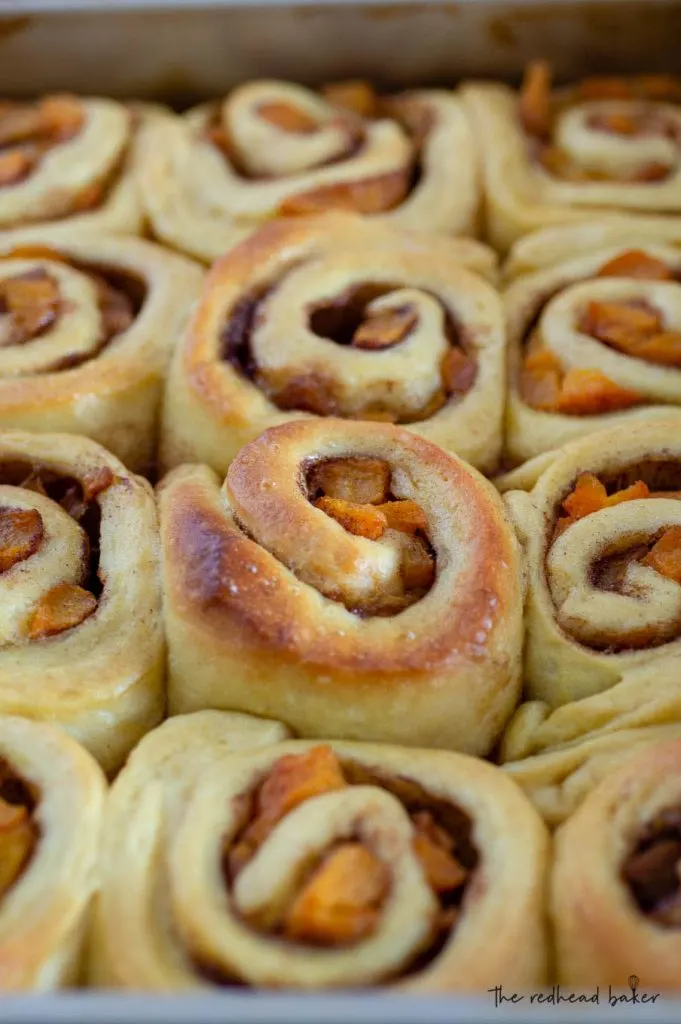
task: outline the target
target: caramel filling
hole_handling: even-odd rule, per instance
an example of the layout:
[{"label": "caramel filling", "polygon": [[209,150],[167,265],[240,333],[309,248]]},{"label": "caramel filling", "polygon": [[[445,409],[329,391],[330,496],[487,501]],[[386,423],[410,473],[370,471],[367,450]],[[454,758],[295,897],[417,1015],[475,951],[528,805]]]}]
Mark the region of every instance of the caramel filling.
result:
[{"label": "caramel filling", "polygon": [[664,181],[675,169],[666,163],[654,162],[646,164],[627,176],[618,176],[578,166],[565,151],[552,142],[557,117],[575,103],[597,100],[612,100],[629,101],[637,106],[630,111],[593,115],[587,123],[592,130],[622,137],[636,137],[656,135],[676,139],[676,126],[650,108],[652,101],[681,103],[681,81],[667,76],[640,76],[633,78],[593,78],[583,81],[566,96],[552,94],[552,71],[547,61],[537,60],[527,66],[520,91],[519,106],[520,122],[528,138],[534,158],[552,176],[571,182],[618,181],[637,183]]},{"label": "caramel filling", "polygon": [[[538,327],[531,327],[525,347],[520,374],[520,392],[524,401],[534,409],[568,415],[594,415],[626,409],[646,401],[634,390],[621,387],[597,369],[585,368],[564,369],[558,356],[543,344]],[[661,311],[641,300],[622,302],[591,301],[582,312],[575,325],[578,330],[627,355],[655,365],[681,367],[681,333],[666,329]],[[639,250],[629,250],[608,261],[594,277],[623,277],[644,280],[672,280],[675,276],[665,264]],[[541,314],[541,308],[535,318],[535,324]]]},{"label": "caramel filling", "polygon": [[668,927],[681,927],[681,814],[678,809],[672,808],[661,812],[646,828],[622,867],[622,877],[640,910],[657,924]]},{"label": "caramel filling", "polygon": [[[339,947],[353,944],[375,931],[391,885],[390,865],[382,862],[370,848],[355,839],[334,844],[310,870],[270,931],[280,938],[310,945]],[[301,754],[284,755],[275,763],[254,792],[238,797],[238,810],[245,823],[233,842],[226,845],[223,858],[225,881],[228,889],[276,826],[291,811],[310,798],[370,780],[362,768],[342,764],[329,746],[319,746]],[[389,783],[372,779],[373,784],[384,785],[406,804],[414,830],[412,845],[425,877],[440,905],[432,929],[432,942],[442,941],[442,934],[448,935],[460,914],[464,891],[478,859],[469,839],[470,823],[457,809],[448,808],[454,829],[438,818],[439,804],[427,807],[428,798],[418,786],[403,779]]]},{"label": "caramel filling", "polygon": [[27,867],[37,845],[39,834],[34,815],[37,800],[36,795],[31,789],[3,758],[0,758],[0,900],[20,878]]},{"label": "caramel filling", "polygon": [[315,506],[337,522],[350,533],[374,541],[383,539],[396,546],[400,557],[400,592],[385,595],[379,606],[364,610],[376,615],[395,614],[422,598],[434,583],[436,568],[435,556],[428,540],[428,523],[424,511],[415,501],[395,498],[390,491],[391,471],[388,463],[377,459],[348,457],[315,463],[307,475],[308,496]]},{"label": "caramel filling", "polygon": [[[318,415],[398,423],[420,422],[434,415],[448,403],[461,400],[474,385],[477,378],[478,364],[474,349],[448,309],[443,306],[445,334],[450,346],[440,365],[441,385],[428,402],[416,412],[402,409],[402,413],[377,401],[369,402],[356,414],[347,414],[333,380],[318,373],[302,372],[278,388],[272,387],[264,377],[253,356],[251,342],[254,327],[267,293],[245,299],[236,304],[222,333],[222,356],[239,373],[254,382],[278,408],[288,411],[295,410]],[[418,312],[409,306],[387,311],[373,312],[368,308],[373,301],[402,286],[365,284],[348,290],[333,301],[312,307],[309,314],[309,326],[313,333],[336,344],[375,353],[378,360],[381,353],[407,340],[418,325]]]},{"label": "caramel filling", "polygon": [[0,103],[0,188],[17,184],[26,178],[39,164],[50,148],[73,139],[81,130],[84,120],[83,106],[75,96],[48,96],[34,104],[14,103]]}]

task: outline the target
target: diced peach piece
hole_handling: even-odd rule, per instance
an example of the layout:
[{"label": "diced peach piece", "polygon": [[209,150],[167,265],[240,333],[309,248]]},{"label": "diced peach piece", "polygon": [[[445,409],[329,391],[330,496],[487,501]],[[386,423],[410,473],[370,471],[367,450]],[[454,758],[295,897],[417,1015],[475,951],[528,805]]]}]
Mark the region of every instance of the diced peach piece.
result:
[{"label": "diced peach piece", "polygon": [[340,182],[326,186],[322,186],[304,193],[288,196],[280,204],[278,212],[281,216],[307,216],[333,209],[342,209],[364,214],[379,213],[393,208],[399,204],[406,194],[409,186],[409,172],[406,170],[387,173],[372,179],[352,182]]},{"label": "diced peach piece", "polygon": [[28,859],[35,843],[36,837],[27,808],[22,805],[12,805],[0,797],[0,898],[18,878]]},{"label": "diced peach piece", "polygon": [[534,60],[526,68],[520,92],[520,116],[523,127],[528,134],[543,138],[549,138],[551,127],[551,70],[548,62],[541,60]]},{"label": "diced peach piece", "polygon": [[659,162],[652,162],[645,165],[637,171],[632,180],[636,182],[644,183],[662,181],[670,176],[672,169],[669,165]]},{"label": "diced peach piece", "polygon": [[31,639],[39,639],[55,635],[78,625],[93,613],[98,603],[93,594],[79,586],[67,583],[61,583],[49,590],[38,602],[29,623],[28,634]]},{"label": "diced peach piece", "polygon": [[31,151],[15,148],[0,152],[0,187],[15,185],[29,174],[37,162],[37,155]]},{"label": "diced peach piece", "polygon": [[116,478],[110,468],[106,466],[101,467],[87,471],[82,480],[83,493],[84,499],[88,502],[107,489],[115,482]]},{"label": "diced peach piece", "polygon": [[344,843],[329,855],[315,872],[294,901],[286,916],[283,931],[285,938],[324,945],[340,945],[354,942],[370,934],[376,927],[382,903],[388,893],[390,878],[388,868],[361,843]]},{"label": "diced peach piece", "polygon": [[468,872],[453,855],[424,835],[417,835],[413,841],[414,851],[422,866],[428,882],[434,892],[439,893],[451,892],[461,887],[466,880]]},{"label": "diced peach piece", "polygon": [[371,350],[382,350],[403,341],[413,329],[419,319],[417,313],[409,307],[400,309],[388,310],[371,316],[358,327],[352,338],[352,345],[357,348]]},{"label": "diced peach piece", "polygon": [[466,394],[473,384],[477,374],[477,367],[475,359],[458,347],[451,347],[445,356],[442,363],[442,374],[444,386],[448,394],[456,396]]},{"label": "diced peach piece", "polygon": [[542,347],[535,342],[531,342],[527,350],[527,354],[524,360],[520,381],[520,390],[525,402],[533,408],[544,411],[553,411],[557,408],[562,378],[562,368],[560,362],[553,352],[547,348]]},{"label": "diced peach piece", "polygon": [[410,500],[395,500],[377,506],[378,510],[385,515],[388,528],[412,534],[419,530],[426,531],[428,524],[427,518],[422,508],[417,502]]},{"label": "diced peach piece", "polygon": [[319,125],[316,120],[302,110],[289,103],[273,101],[262,104],[257,109],[258,115],[269,123],[287,132],[302,134],[309,134],[318,130]]},{"label": "diced peach piece", "polygon": [[662,330],[664,325],[659,311],[647,305],[622,302],[590,301],[580,320],[579,326],[582,331],[603,342],[627,350],[639,340]]},{"label": "diced peach piece", "polygon": [[435,577],[435,562],[424,540],[420,537],[402,533],[400,570],[402,581],[405,591],[426,590],[432,585]]},{"label": "diced peach piece", "polygon": [[229,850],[228,857],[230,873],[234,878],[281,819],[296,807],[312,797],[344,788],[347,784],[339,761],[332,749],[327,746],[317,746],[301,754],[285,755],[275,763],[261,785],[258,795],[255,816],[245,830],[237,843]]},{"label": "diced peach piece", "polygon": [[643,280],[671,280],[674,276],[672,271],[665,263],[641,250],[628,250],[619,254],[602,266],[596,277],[625,277]]},{"label": "diced peach piece", "polygon": [[323,87],[322,92],[325,99],[333,105],[358,115],[363,118],[370,118],[375,117],[378,109],[378,97],[370,83],[363,80],[349,80],[330,84]]},{"label": "diced peach piece", "polygon": [[560,533],[574,522],[604,508],[613,506],[631,500],[644,499],[650,497],[649,487],[642,481],[638,481],[626,488],[620,489],[609,496],[603,483],[593,474],[585,473],[578,478],[573,490],[563,502],[563,509],[568,513],[567,517],[559,519],[556,532]]},{"label": "diced peach piece", "polygon": [[5,147],[31,140],[39,134],[43,126],[40,114],[36,107],[28,104],[11,105],[7,110],[0,110],[0,145]]},{"label": "diced peach piece", "polygon": [[632,349],[631,354],[652,363],[668,366],[681,367],[681,333],[672,331],[663,331],[640,342]]},{"label": "diced peach piece", "polygon": [[68,263],[69,261],[67,256],[57,250],[47,246],[39,244],[26,243],[15,247],[6,253],[2,258],[9,259],[39,259],[50,260],[62,263]]},{"label": "diced peach piece", "polygon": [[56,281],[45,272],[41,270],[31,272],[4,279],[0,284],[0,289],[9,313],[16,313],[25,309],[39,305],[53,305],[59,301],[59,291]]},{"label": "diced peach piece", "polygon": [[311,486],[313,491],[319,489],[327,496],[359,504],[380,504],[387,501],[390,486],[391,476],[390,465],[383,460],[366,458],[349,457],[326,460],[317,465],[312,473]]},{"label": "diced peach piece", "polygon": [[642,564],[648,566],[667,578],[681,584],[681,526],[674,526],[667,529],[656,542],[646,557],[642,560]]},{"label": "diced peach piece", "polygon": [[85,118],[83,106],[77,97],[69,95],[56,95],[46,97],[39,103],[39,110],[41,118],[49,133],[57,136],[61,142],[74,136],[81,130]]},{"label": "diced peach piece", "polygon": [[44,534],[44,528],[40,513],[34,509],[2,508],[0,512],[0,572],[6,571],[19,562],[24,560],[37,551]]},{"label": "diced peach piece", "polygon": [[599,371],[590,369],[570,369],[563,380],[558,401],[557,411],[567,414],[578,415],[592,415],[629,408],[641,402],[642,398],[634,391],[620,387]]},{"label": "diced peach piece", "polygon": [[328,497],[322,497],[313,503],[316,507],[335,520],[350,533],[373,540],[379,539],[383,534],[387,526],[386,516],[373,505],[364,505]]},{"label": "diced peach piece", "polygon": [[627,136],[633,136],[637,134],[641,131],[641,125],[639,121],[631,115],[623,112],[613,112],[594,115],[589,121],[590,127],[609,133]]},{"label": "diced peach piece", "polygon": [[578,92],[581,100],[618,99],[632,99],[635,95],[635,90],[632,82],[624,78],[600,76],[585,79],[578,85]]}]

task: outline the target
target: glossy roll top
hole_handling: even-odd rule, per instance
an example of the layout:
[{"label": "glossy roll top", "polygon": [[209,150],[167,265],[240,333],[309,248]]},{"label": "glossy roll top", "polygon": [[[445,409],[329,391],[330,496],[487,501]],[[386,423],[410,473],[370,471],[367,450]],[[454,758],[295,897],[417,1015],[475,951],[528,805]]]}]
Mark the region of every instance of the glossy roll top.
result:
[{"label": "glossy roll top", "polygon": [[269,430],[245,448],[231,466],[224,486],[207,467],[183,467],[170,474],[160,490],[167,629],[170,647],[170,705],[177,711],[211,706],[276,716],[304,734],[376,739],[457,748],[480,753],[488,750],[517,697],[521,630],[520,583],[515,540],[493,488],[474,469],[426,441],[397,427],[328,419],[295,422]]}]

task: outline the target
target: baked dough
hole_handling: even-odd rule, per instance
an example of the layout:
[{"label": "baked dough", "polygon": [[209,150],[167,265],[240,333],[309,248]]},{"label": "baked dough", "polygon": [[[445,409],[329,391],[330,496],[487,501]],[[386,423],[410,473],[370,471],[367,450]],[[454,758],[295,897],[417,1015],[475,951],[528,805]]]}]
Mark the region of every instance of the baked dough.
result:
[{"label": "baked dough", "polygon": [[187,462],[205,462],[223,474],[241,447],[268,427],[315,414],[398,422],[485,470],[493,470],[499,461],[505,385],[505,348],[501,304],[495,290],[477,275],[494,276],[495,256],[477,241],[417,236],[343,212],[317,217],[280,220],[260,229],[212,267],[198,305],[173,361],[164,408],[160,460],[165,469]]},{"label": "baked dough", "polygon": [[140,239],[92,234],[71,238],[69,228],[49,228],[0,233],[0,307],[6,311],[0,317],[0,427],[84,434],[104,445],[134,471],[149,472],[155,462],[157,429],[164,382],[171,354],[202,285],[203,271],[190,261]]},{"label": "baked dough", "polygon": [[315,214],[332,208],[356,211],[405,229],[450,235],[475,234],[480,196],[474,139],[456,94],[427,89],[382,100],[365,89],[365,104],[330,94],[327,99],[296,84],[274,81],[254,81],[238,87],[221,101],[196,108],[174,121],[155,125],[145,134],[141,180],[146,207],[156,238],[209,264],[258,227],[277,216]]},{"label": "baked dough", "polygon": [[505,289],[504,300],[509,351],[509,393],[506,411],[506,456],[513,465],[574,440],[622,422],[634,430],[651,415],[681,404],[681,252],[671,232],[664,243],[645,238],[632,221],[615,226],[554,229],[534,250],[539,270],[522,274]]},{"label": "baked dough", "polygon": [[493,487],[472,468],[423,439],[391,425],[315,419],[273,427],[243,449],[231,466],[225,483],[206,466],[179,467],[160,484],[166,631],[169,645],[169,705],[171,714],[207,708],[244,711],[283,720],[300,735],[383,741],[488,753],[518,699],[522,616],[521,584],[515,539]]},{"label": "baked dough", "polygon": [[141,165],[140,135],[148,126],[173,120],[170,112],[163,106],[143,103],[123,104],[110,99],[70,96],[47,96],[34,103],[0,102],[0,230],[6,230],[36,224],[58,223],[67,229],[69,238],[83,231],[141,234],[145,226],[145,216],[139,188],[139,173]]},{"label": "baked dough", "polygon": [[499,83],[473,82],[462,85],[461,96],[480,146],[484,175],[488,235],[496,247],[505,252],[522,235],[549,225],[625,212],[647,214],[681,214],[681,164],[677,139],[681,125],[681,80],[659,76],[646,76],[618,79],[588,79],[573,86],[551,91],[550,69],[539,60],[528,68],[521,93]]},{"label": "baked dough", "polygon": [[98,881],[97,863],[106,785],[101,769],[86,751],[57,728],[18,717],[0,715],[0,809],[2,816],[0,844],[0,994],[46,990],[76,983],[81,974],[83,950],[92,900]]},{"label": "baked dough", "polygon": [[608,984],[617,989],[638,989],[639,994],[678,991],[681,944],[678,915],[679,889],[678,871],[681,794],[681,740],[677,739],[646,748],[627,759],[598,786],[556,835],[551,902],[559,981],[577,987]]},{"label": "baked dough", "polygon": [[524,549],[527,581],[525,667],[526,700],[513,717],[501,745],[501,759],[553,824],[571,813],[592,786],[630,750],[665,736],[681,734],[681,584],[673,567],[681,517],[678,483],[681,479],[681,414],[639,421],[635,434],[626,424],[573,443],[498,481],[502,489],[521,484],[531,491],[508,491],[505,498],[514,516]]},{"label": "baked dough", "polygon": [[0,645],[0,713],[56,722],[86,746],[108,772],[116,770],[139,738],[162,718],[164,704],[163,681],[164,660],[156,511],[150,484],[130,474],[119,460],[89,439],[69,435],[0,432]]},{"label": "baked dough", "polygon": [[[283,742],[281,726],[226,713],[206,711],[170,720],[144,739],[113,786],[104,832],[102,893],[94,932],[92,980],[100,985],[158,991],[234,984],[311,990],[389,985],[399,991],[424,993],[482,991],[500,983],[522,989],[545,981],[547,950],[543,924],[547,836],[541,821],[518,789],[496,767],[460,754],[351,743]],[[317,865],[328,868],[327,858],[335,862],[323,901],[332,901],[328,920],[313,911],[318,941],[311,942],[312,921],[300,912],[296,928],[281,924],[286,908]],[[423,846],[439,860],[440,878],[425,870]],[[352,915],[353,900],[361,904],[371,886],[373,910],[365,903]],[[256,817],[260,843],[252,847]]]}]

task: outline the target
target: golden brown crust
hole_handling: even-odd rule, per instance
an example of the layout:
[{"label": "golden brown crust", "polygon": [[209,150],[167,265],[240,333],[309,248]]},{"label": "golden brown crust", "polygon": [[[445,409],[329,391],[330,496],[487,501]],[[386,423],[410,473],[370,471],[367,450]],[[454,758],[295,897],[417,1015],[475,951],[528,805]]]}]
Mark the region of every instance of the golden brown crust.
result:
[{"label": "golden brown crust", "polygon": [[621,875],[627,859],[647,827],[663,810],[678,813],[681,802],[681,742],[677,739],[649,747],[624,762],[593,790],[578,810],[558,832],[552,882],[552,917],[556,938],[559,981],[575,986],[603,984],[627,988],[633,975],[640,990],[667,991],[677,989],[681,936],[678,929],[657,923],[639,909],[633,894]]},{"label": "golden brown crust", "polygon": [[[243,869],[229,899],[222,871],[206,867],[234,847],[234,826],[248,823],[247,798],[277,764],[312,755],[319,742],[282,741],[271,722],[254,723],[245,716],[206,711],[171,719],[143,741],[113,787],[103,851],[103,888],[94,931],[92,979],[108,986],[162,990],[204,989],[222,979],[261,988],[285,986],[305,990],[387,985],[403,992],[435,993],[483,991],[497,982],[523,988],[544,983],[546,968],[546,944],[543,928],[544,878],[547,862],[547,837],[543,825],[519,792],[498,769],[479,760],[451,753],[333,742],[330,756],[339,760],[347,778],[292,808],[263,841],[255,858]],[[327,948],[271,938],[258,927],[246,927],[235,905],[254,901],[264,911],[273,904],[265,891],[273,881],[281,896],[289,896],[291,872],[300,873],[300,850],[319,855],[341,838],[351,826],[388,873],[391,885],[372,932],[350,945]],[[433,805],[436,819],[449,824],[453,839],[465,843],[472,837],[472,870],[455,928],[422,964],[414,956],[432,934],[433,897],[411,844],[415,837],[414,800]],[[258,857],[266,871],[264,876],[246,891]],[[144,837],[142,847],[125,839],[125,834]]]},{"label": "golden brown crust", "polygon": [[[155,458],[155,436],[163,383],[171,353],[200,287],[203,272],[193,263],[142,240],[104,235],[72,238],[64,227],[0,233],[0,284],[42,273],[57,284],[57,317],[29,344],[5,344],[0,350],[0,427],[85,434],[115,452],[132,470],[149,471]],[[117,302],[121,310],[107,309],[107,302]]]},{"label": "golden brown crust", "polygon": [[[186,467],[171,474],[161,487],[166,602],[171,664],[171,704],[176,711],[203,706],[232,708],[280,717],[303,734],[393,739],[479,751],[487,748],[516,697],[520,611],[516,551],[501,510],[487,484],[474,471],[422,439],[397,428],[378,424],[368,436],[365,424],[327,420],[292,423],[268,431],[244,450],[228,474],[227,496],[207,467]],[[396,616],[362,618],[346,608],[372,599],[390,580],[389,551],[379,543],[352,536],[309,503],[299,487],[300,468],[310,459],[334,455],[380,457],[390,463],[402,497],[416,496],[428,519],[429,540],[436,557],[436,581],[427,595]]]},{"label": "golden brown crust", "polygon": [[[265,226],[217,262],[208,275],[203,294],[173,361],[168,384],[161,441],[161,461],[166,469],[190,461],[204,461],[223,473],[240,448],[267,427],[315,414],[398,421],[482,468],[493,469],[499,455],[501,409],[504,383],[503,334],[498,300],[492,289],[469,270],[492,276],[494,257],[483,245],[465,240],[424,239],[364,221],[352,214],[334,213],[316,218],[278,221]],[[402,340],[379,352],[363,349],[351,337],[379,315],[408,309],[416,319]],[[448,376],[445,362],[453,353],[461,357]]]},{"label": "golden brown crust", "polygon": [[[167,244],[210,263],[257,228],[277,216],[317,214],[331,209],[353,211],[406,230],[451,235],[476,233],[479,193],[473,137],[457,96],[443,91],[423,90],[400,95],[385,102],[376,97],[376,111],[349,110],[289,82],[254,81],[236,89],[220,102],[195,108],[174,122],[154,126],[146,133],[141,181],[145,204],[156,236]],[[417,183],[412,185],[415,165],[421,170]]]},{"label": "golden brown crust", "polygon": [[0,898],[0,993],[43,991],[76,983],[80,976],[84,941],[97,880],[96,866],[106,785],[101,770],[85,750],[57,728],[2,714],[0,718],[0,760],[32,792],[36,805],[32,812],[39,834],[31,858],[16,881]]}]

